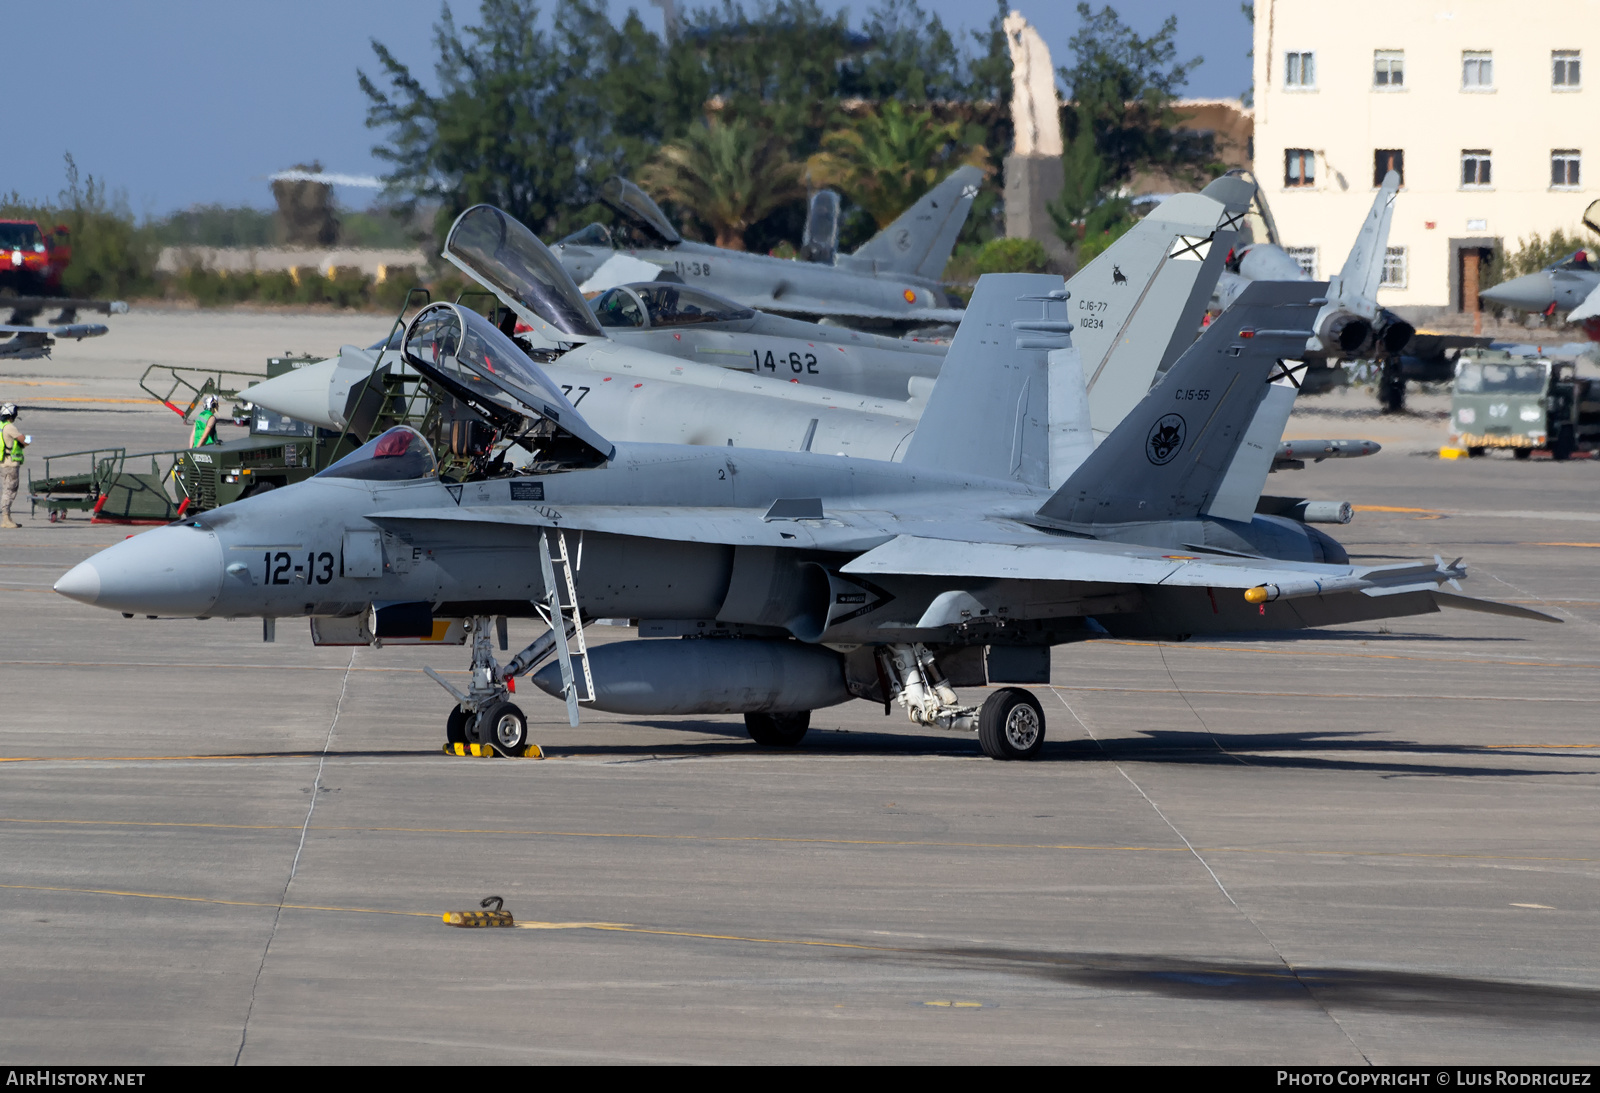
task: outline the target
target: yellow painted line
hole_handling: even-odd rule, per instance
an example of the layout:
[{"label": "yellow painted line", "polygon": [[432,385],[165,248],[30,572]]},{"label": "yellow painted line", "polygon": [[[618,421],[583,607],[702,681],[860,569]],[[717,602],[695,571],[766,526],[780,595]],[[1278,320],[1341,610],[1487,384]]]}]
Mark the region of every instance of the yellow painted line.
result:
[{"label": "yellow painted line", "polygon": [[[0,763],[47,762],[88,762],[93,761],[116,762],[145,762],[205,760],[286,759],[317,758],[320,753],[275,753],[270,755],[250,754],[227,755],[131,756],[66,756],[58,757],[40,756],[18,757],[0,757]],[[425,751],[416,754],[430,754]]]},{"label": "yellow painted line", "polygon": [[81,386],[81,383],[65,381],[31,381],[8,378],[0,381],[0,386],[8,386],[17,385],[34,387],[39,386]]},{"label": "yellow painted line", "polygon": [[1549,744],[1505,744],[1501,745],[1482,745],[1489,749],[1591,749],[1600,748],[1600,745],[1590,744],[1567,744],[1563,745]]},{"label": "yellow painted line", "polygon": [[[1390,660],[1423,663],[1452,663],[1487,666],[1537,667],[1572,669],[1600,669],[1600,664],[1578,662],[1554,662],[1488,659],[1484,658],[1424,656],[1400,654],[1364,653],[1306,649],[1270,649],[1251,646],[1216,646],[1191,643],[1169,643],[1122,640],[1100,640],[1093,643],[1137,647],[1160,648],[1179,652],[1191,650],[1211,651],[1235,654],[1245,653],[1289,657],[1311,657]],[[1548,601],[1527,601],[1539,603]]]},{"label": "yellow painted line", "polygon": [[[1061,684],[1053,686],[1055,690],[1092,693],[1197,695],[1255,697],[1288,697],[1318,699],[1344,699],[1377,700],[1410,699],[1477,702],[1485,701],[1560,703],[1567,702],[1588,704],[1594,701],[1589,697],[1447,694],[1324,692],[1293,692],[1248,690],[1100,687]],[[1449,745],[1453,747],[1470,747],[1476,745]]]},{"label": "yellow painted line", "polygon": [[1351,506],[1358,512],[1378,512],[1427,514],[1442,515],[1441,511],[1432,509],[1375,505],[1358,505]]},{"label": "yellow painted line", "polygon": [[1549,905],[1544,905],[1533,903],[1511,903],[1510,906],[1515,907],[1529,909],[1556,909]]},{"label": "yellow painted line", "polygon": [[1524,545],[1558,547],[1600,548],[1600,543],[1592,542],[1534,542],[1530,543],[1523,543],[1517,545]]},{"label": "yellow painted line", "polygon": [[603,929],[626,930],[631,928],[629,924],[598,922],[559,922],[517,921],[515,927],[521,929],[554,930],[585,929]]},{"label": "yellow painted line", "polygon": [[978,1002],[943,1000],[932,1000],[923,1002],[923,1005],[931,1007],[960,1008],[982,1008],[982,1003]]},{"label": "yellow painted line", "polygon": [[[364,826],[313,826],[306,830],[313,832],[347,832],[564,838],[681,842],[787,844],[839,846],[1031,850],[1150,853],[1190,853],[1186,846],[958,842],[952,841],[845,839],[801,836],[710,836],[689,834],[493,829],[454,829]],[[1273,854],[1277,855],[1462,859],[1479,860],[1593,862],[1600,858],[1401,851],[1315,850],[1274,848],[1198,847],[1203,853]],[[0,817],[0,823],[100,827],[176,828],[300,831],[300,825],[240,825],[188,822],[39,819]]]},{"label": "yellow painted line", "polygon": [[153,406],[162,405],[154,399],[76,396],[47,396],[30,401],[43,402],[58,402],[112,404],[137,404]]},{"label": "yellow painted line", "polygon": [[[277,909],[280,904],[269,902],[231,900],[203,897],[121,890],[13,884],[0,884],[1,889],[41,891],[99,895],[219,905]],[[437,918],[437,914],[430,912],[405,911],[352,907],[290,904],[281,904],[283,909]]]}]

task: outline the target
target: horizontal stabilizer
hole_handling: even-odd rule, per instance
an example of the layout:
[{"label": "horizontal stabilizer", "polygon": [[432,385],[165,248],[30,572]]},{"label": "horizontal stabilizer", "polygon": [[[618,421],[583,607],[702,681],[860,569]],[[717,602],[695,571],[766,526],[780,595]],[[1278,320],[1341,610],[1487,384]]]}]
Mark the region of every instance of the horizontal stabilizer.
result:
[{"label": "horizontal stabilizer", "polygon": [[1434,589],[1432,596],[1440,606],[1543,622],[1562,623],[1564,620],[1546,613],[1517,605],[1475,598]]}]

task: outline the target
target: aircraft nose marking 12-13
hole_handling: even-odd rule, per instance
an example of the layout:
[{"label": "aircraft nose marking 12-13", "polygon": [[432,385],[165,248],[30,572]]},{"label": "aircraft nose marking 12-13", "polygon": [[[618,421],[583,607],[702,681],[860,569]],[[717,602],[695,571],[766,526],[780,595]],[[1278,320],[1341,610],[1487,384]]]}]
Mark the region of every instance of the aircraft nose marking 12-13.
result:
[{"label": "aircraft nose marking 12-13", "polygon": [[124,540],[79,564],[57,581],[53,589],[62,595],[93,606],[141,614],[194,616],[209,611],[219,596],[224,569],[222,548],[213,533],[189,527],[164,527]]}]

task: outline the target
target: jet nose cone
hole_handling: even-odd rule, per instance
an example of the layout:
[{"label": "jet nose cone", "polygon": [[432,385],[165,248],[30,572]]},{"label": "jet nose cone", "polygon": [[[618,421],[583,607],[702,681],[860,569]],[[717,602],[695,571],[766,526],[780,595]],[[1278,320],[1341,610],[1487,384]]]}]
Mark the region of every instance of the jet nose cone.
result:
[{"label": "jet nose cone", "polygon": [[61,594],[85,604],[131,613],[187,617],[206,614],[219,598],[223,574],[223,551],[214,533],[198,528],[179,526],[160,528],[126,540],[96,554],[64,575],[53,587]]},{"label": "jet nose cone", "polygon": [[1481,298],[1494,304],[1526,311],[1544,311],[1554,300],[1554,292],[1549,276],[1542,272],[1522,276],[1492,287],[1480,293]]},{"label": "jet nose cone", "polygon": [[85,561],[76,566],[56,582],[53,587],[56,592],[74,600],[91,605],[95,603],[100,591],[100,575],[91,562]]},{"label": "jet nose cone", "polygon": [[296,369],[248,388],[244,396],[257,405],[280,414],[328,428],[343,429],[345,422],[334,412],[332,392],[338,378],[340,358],[333,358],[304,368]]}]

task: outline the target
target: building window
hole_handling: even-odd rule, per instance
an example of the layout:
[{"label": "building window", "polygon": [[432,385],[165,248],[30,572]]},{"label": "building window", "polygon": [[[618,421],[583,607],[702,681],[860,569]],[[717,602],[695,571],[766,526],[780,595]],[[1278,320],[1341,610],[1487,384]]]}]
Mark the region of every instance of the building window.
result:
[{"label": "building window", "polygon": [[1317,279],[1317,264],[1318,248],[1314,246],[1287,246],[1283,248],[1286,253],[1297,262],[1306,275],[1313,280]]},{"label": "building window", "polygon": [[1579,189],[1581,180],[1581,153],[1576,150],[1554,150],[1551,155],[1551,188],[1570,189]]},{"label": "building window", "polygon": [[1285,86],[1291,88],[1311,89],[1315,87],[1315,53],[1309,52],[1286,52]]},{"label": "building window", "polygon": [[1465,51],[1462,56],[1462,89],[1469,91],[1484,91],[1493,90],[1493,68],[1492,53],[1487,51]]},{"label": "building window", "polygon": [[1389,89],[1404,87],[1404,52],[1396,50],[1377,50],[1374,55],[1374,69],[1373,84],[1374,88]]},{"label": "building window", "polygon": [[1380,187],[1387,172],[1392,170],[1398,173],[1400,177],[1400,184],[1404,187],[1404,154],[1402,149],[1377,149],[1374,154],[1374,188]]},{"label": "building window", "polygon": [[1491,153],[1486,150],[1465,150],[1461,157],[1461,188],[1485,188],[1491,186]]},{"label": "building window", "polygon": [[1557,90],[1577,90],[1581,88],[1580,75],[1580,51],[1561,50],[1552,52],[1552,89]]},{"label": "building window", "polygon": [[1289,187],[1307,187],[1315,185],[1315,152],[1308,149],[1285,149],[1285,177],[1284,186]]},{"label": "building window", "polygon": [[1380,278],[1380,287],[1403,289],[1407,287],[1407,248],[1403,246],[1387,246]]}]

